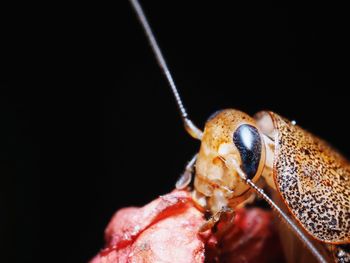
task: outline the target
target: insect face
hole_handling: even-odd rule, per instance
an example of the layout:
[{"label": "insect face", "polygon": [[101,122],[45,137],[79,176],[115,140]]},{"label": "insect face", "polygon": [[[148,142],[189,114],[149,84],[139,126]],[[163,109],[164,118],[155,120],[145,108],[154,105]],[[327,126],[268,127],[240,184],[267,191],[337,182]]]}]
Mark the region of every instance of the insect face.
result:
[{"label": "insect face", "polygon": [[200,150],[197,158],[194,196],[199,206],[214,213],[218,212],[221,208],[227,206],[232,207],[236,203],[243,199],[249,188],[240,178],[235,168],[235,164],[239,165],[251,180],[255,182],[259,179],[265,165],[265,146],[264,141],[254,119],[242,112],[236,110],[228,109],[217,113],[207,121],[204,131]]}]

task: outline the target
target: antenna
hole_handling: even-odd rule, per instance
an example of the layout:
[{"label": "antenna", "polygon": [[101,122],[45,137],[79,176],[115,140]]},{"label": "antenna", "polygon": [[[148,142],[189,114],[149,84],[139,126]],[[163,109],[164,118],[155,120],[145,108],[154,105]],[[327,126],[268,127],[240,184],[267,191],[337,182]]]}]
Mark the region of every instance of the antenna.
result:
[{"label": "antenna", "polygon": [[171,89],[175,99],[182,119],[186,130],[193,138],[201,140],[202,136],[202,131],[196,127],[194,123],[189,119],[188,114],[184,106],[177,88],[168,67],[160,48],[150,26],[142,8],[138,0],[129,0],[144,30],[156,59],[162,71],[166,78]]},{"label": "antenna", "polygon": [[261,197],[269,204],[271,208],[273,208],[284,221],[287,225],[310,251],[320,263],[327,263],[327,261],[323,256],[312,243],[308,238],[299,228],[292,220],[292,219],[288,217],[286,213],[283,212],[281,208],[280,208],[264,193],[263,189],[260,188],[252,182],[242,170],[234,158],[230,159],[230,163],[231,163],[238,173],[241,179],[249,186]]}]

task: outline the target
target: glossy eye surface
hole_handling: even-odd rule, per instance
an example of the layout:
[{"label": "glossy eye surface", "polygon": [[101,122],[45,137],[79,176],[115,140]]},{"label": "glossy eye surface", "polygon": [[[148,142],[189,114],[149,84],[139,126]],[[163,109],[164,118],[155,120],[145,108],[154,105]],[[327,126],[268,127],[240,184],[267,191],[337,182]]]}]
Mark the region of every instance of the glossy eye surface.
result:
[{"label": "glossy eye surface", "polygon": [[233,141],[240,154],[242,162],[241,169],[245,172],[249,179],[253,178],[257,172],[259,164],[261,157],[261,152],[262,144],[260,135],[258,130],[254,126],[246,124],[243,124],[237,128],[233,135]]}]

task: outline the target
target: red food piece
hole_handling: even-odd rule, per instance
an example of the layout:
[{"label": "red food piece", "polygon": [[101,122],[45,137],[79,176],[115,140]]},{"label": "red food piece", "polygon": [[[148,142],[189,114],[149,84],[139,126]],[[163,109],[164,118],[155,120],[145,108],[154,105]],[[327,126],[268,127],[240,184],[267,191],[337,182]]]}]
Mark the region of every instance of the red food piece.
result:
[{"label": "red food piece", "polygon": [[106,247],[90,263],[155,262],[230,262],[234,263],[273,262],[281,262],[281,251],[277,237],[272,224],[272,213],[257,209],[241,209],[237,210],[234,222],[229,224],[223,222],[218,225],[218,231],[215,235],[209,231],[205,233],[198,233],[199,228],[205,221],[203,214],[195,208],[188,191],[174,191],[169,194],[162,196],[141,208],[125,208],[118,211],[113,217],[105,231]]},{"label": "red food piece", "polygon": [[211,254],[216,254],[216,261],[220,262],[239,263],[258,263],[278,262],[283,263],[284,261],[281,244],[277,233],[273,223],[273,216],[272,212],[257,208],[241,208],[236,211],[236,215],[233,224],[229,224],[225,222],[220,223],[218,227],[218,231],[215,235],[218,241],[218,243]]},{"label": "red food piece", "polygon": [[127,208],[119,210],[113,217],[105,232],[106,248],[95,257],[92,262],[155,262],[204,262],[204,252],[205,236],[201,236],[197,235],[199,226],[205,222],[202,213],[195,208],[191,200],[189,192],[183,191],[175,191],[167,195],[162,196],[142,208]]}]

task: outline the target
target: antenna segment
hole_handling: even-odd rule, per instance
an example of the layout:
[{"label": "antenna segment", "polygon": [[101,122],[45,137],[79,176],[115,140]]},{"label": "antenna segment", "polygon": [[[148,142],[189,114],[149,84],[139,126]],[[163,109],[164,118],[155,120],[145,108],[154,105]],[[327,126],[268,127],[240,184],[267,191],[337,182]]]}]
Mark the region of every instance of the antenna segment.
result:
[{"label": "antenna segment", "polygon": [[175,99],[182,119],[186,130],[190,135],[196,139],[201,140],[202,136],[202,131],[189,119],[188,114],[184,106],[177,88],[168,67],[160,48],[154,35],[152,31],[148,21],[141,6],[137,0],[129,0],[144,30],[156,59],[162,71],[166,78],[171,89]]}]

